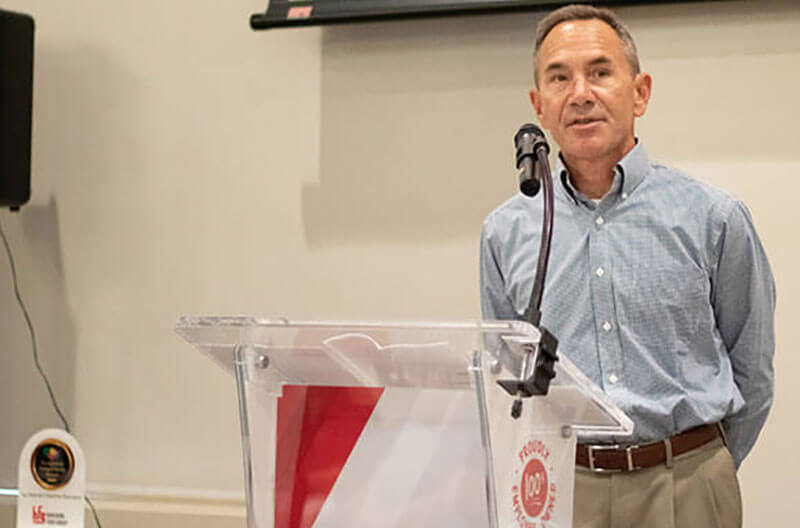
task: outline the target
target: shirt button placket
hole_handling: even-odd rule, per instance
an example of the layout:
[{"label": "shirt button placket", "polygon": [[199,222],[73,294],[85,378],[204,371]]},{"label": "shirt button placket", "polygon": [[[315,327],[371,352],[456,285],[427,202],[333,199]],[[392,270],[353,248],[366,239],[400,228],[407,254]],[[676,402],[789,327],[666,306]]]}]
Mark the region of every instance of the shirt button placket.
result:
[{"label": "shirt button placket", "polygon": [[597,348],[602,384],[608,390],[615,390],[621,379],[622,369],[619,344],[615,339],[615,333],[613,333],[615,316],[610,269],[611,258],[606,219],[601,214],[593,218],[594,228],[589,231],[590,245],[590,255],[591,269],[594,276],[591,282],[594,300],[593,305],[595,324],[599,331]]}]

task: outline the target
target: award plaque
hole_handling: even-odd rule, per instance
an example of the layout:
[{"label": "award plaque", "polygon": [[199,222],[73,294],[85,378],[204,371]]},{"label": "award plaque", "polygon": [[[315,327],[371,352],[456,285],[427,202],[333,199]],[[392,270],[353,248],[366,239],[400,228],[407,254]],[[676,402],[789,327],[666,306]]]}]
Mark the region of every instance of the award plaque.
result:
[{"label": "award plaque", "polygon": [[36,446],[31,458],[31,473],[37,484],[46,490],[59,490],[68,484],[74,472],[75,462],[74,455],[67,444],[54,438],[50,438],[42,441]]},{"label": "award plaque", "polygon": [[85,464],[83,454],[75,438],[65,431],[58,429],[46,429],[35,434],[27,441],[20,456],[18,480],[19,494],[17,513],[17,528],[26,528],[46,526],[56,526],[70,528],[84,527]]}]

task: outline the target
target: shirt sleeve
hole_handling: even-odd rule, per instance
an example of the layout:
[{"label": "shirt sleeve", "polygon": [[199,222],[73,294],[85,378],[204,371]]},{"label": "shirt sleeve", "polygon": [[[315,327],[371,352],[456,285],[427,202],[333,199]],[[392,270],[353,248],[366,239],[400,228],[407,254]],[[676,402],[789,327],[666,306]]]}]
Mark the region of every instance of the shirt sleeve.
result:
[{"label": "shirt sleeve", "polygon": [[718,257],[712,301],[719,332],[728,350],[733,370],[735,384],[745,400],[745,406],[734,414],[727,416],[723,422],[732,456],[737,468],[752,448],[765,422],[773,401],[774,387],[773,357],[774,351],[774,312],[776,299],[774,280],[765,252],[757,235],[749,212],[743,203],[737,202],[729,214],[723,227],[717,244]]},{"label": "shirt sleeve", "polygon": [[480,242],[480,285],[482,314],[484,319],[511,320],[517,318],[512,303],[506,294],[503,276],[499,266],[497,256],[493,247],[491,237],[492,232],[490,220],[487,219],[483,226]]}]

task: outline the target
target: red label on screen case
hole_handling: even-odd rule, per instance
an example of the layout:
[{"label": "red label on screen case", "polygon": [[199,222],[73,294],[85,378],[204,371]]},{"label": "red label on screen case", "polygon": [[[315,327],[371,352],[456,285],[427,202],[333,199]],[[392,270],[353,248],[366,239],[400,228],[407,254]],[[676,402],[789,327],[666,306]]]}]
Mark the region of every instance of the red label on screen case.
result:
[{"label": "red label on screen case", "polygon": [[309,18],[311,15],[313,10],[313,6],[297,6],[295,7],[290,7],[287,14],[287,19],[294,19]]}]

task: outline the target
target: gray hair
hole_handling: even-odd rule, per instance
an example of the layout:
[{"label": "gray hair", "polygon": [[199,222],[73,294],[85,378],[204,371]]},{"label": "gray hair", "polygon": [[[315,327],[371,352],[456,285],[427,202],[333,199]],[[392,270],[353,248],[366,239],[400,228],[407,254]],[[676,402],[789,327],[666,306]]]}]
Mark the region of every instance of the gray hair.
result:
[{"label": "gray hair", "polygon": [[640,73],[641,69],[635,42],[627,27],[616,13],[608,9],[594,7],[590,5],[578,4],[572,4],[560,8],[550,13],[537,24],[534,57],[534,80],[537,87],[539,85],[538,70],[538,53],[543,42],[552,29],[562,23],[575,20],[589,20],[596,19],[606,23],[615,31],[620,39],[625,54],[632,72],[634,76]]}]

